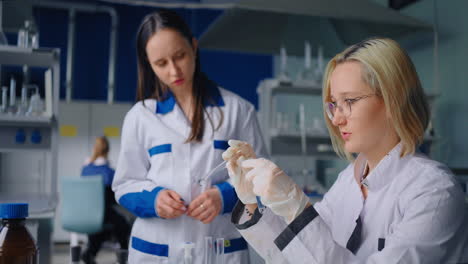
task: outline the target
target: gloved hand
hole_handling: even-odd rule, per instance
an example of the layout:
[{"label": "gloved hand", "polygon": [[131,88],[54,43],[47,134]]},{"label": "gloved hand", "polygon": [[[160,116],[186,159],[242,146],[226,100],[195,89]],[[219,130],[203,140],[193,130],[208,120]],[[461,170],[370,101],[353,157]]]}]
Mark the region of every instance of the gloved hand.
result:
[{"label": "gloved hand", "polygon": [[255,194],[252,191],[253,186],[251,181],[247,181],[245,178],[246,170],[242,170],[241,164],[244,160],[256,157],[255,153],[251,145],[245,142],[236,140],[229,140],[228,143],[230,147],[222,154],[223,159],[228,161],[226,165],[229,175],[232,180],[232,183],[236,191],[238,198],[245,204],[253,204],[257,202]]},{"label": "gloved hand", "polygon": [[274,163],[261,157],[260,159],[252,159],[244,161],[241,166],[244,169],[249,171],[245,176],[246,179],[252,181],[254,195],[260,196],[262,203],[273,211],[277,215],[284,217],[287,223],[292,222],[305,208],[309,201],[308,197],[304,193],[300,187]]}]

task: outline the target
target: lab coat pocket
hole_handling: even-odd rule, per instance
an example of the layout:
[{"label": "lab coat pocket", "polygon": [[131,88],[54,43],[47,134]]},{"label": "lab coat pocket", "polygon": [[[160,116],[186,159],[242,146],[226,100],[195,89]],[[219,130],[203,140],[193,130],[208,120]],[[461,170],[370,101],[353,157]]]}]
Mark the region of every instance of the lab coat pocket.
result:
[{"label": "lab coat pocket", "polygon": [[151,167],[148,173],[148,178],[154,181],[157,185],[162,187],[171,188],[172,186],[171,180],[173,172],[173,153],[172,144],[154,144],[154,146],[149,149],[148,152],[150,156]]}]

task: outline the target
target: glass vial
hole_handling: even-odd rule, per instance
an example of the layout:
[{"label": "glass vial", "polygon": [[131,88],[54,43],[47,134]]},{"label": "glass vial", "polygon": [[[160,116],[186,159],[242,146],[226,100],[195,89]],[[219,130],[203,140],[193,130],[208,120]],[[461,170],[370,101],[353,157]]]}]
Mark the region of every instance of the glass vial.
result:
[{"label": "glass vial", "polygon": [[39,35],[35,25],[33,21],[31,20],[26,20],[23,28],[20,29],[18,33],[18,39],[17,44],[19,47],[30,48],[35,48],[35,49],[39,47]]},{"label": "glass vial", "polygon": [[2,113],[6,113],[8,109],[8,87],[4,86],[3,85],[2,90],[1,105],[0,112]]}]

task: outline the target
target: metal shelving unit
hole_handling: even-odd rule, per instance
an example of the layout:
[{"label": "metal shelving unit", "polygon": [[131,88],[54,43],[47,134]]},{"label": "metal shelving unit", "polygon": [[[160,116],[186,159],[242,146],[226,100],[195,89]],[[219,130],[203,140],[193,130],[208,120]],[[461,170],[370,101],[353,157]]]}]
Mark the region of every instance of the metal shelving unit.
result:
[{"label": "metal shelving unit", "polygon": [[57,121],[59,97],[60,65],[60,49],[34,49],[11,46],[0,46],[0,65],[37,67],[46,68],[51,71],[51,82],[46,82],[45,95],[40,96],[45,100],[45,111],[42,115],[36,116],[19,115],[7,113],[0,113],[0,202],[29,202],[29,218],[37,227],[37,236],[38,244],[41,249],[40,263],[51,263],[51,240],[52,226],[51,221],[54,215],[58,199],[57,188],[58,132]]},{"label": "metal shelving unit", "polygon": [[[308,87],[282,83],[275,79],[266,79],[261,82],[257,88],[257,92],[259,96],[259,111],[260,121],[266,144],[270,155],[301,155],[301,136],[299,132],[286,133],[278,130],[274,127],[275,121],[276,107],[274,102],[274,98],[279,95],[322,96],[322,91],[321,87],[315,86]],[[336,157],[331,146],[331,141],[327,133],[309,133],[306,135],[307,149],[307,156],[323,157],[328,159],[332,157]]]}]

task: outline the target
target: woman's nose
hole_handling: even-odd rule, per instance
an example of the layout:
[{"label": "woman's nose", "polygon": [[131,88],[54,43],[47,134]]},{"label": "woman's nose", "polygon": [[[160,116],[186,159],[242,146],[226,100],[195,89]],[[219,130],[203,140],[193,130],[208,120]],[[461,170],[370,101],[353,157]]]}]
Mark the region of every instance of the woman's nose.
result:
[{"label": "woman's nose", "polygon": [[170,74],[176,76],[178,75],[180,71],[180,67],[176,64],[178,63],[172,62],[170,66]]},{"label": "woman's nose", "polygon": [[340,108],[337,108],[334,113],[332,121],[333,125],[337,126],[342,125],[346,121],[346,117],[345,116],[341,110]]}]

